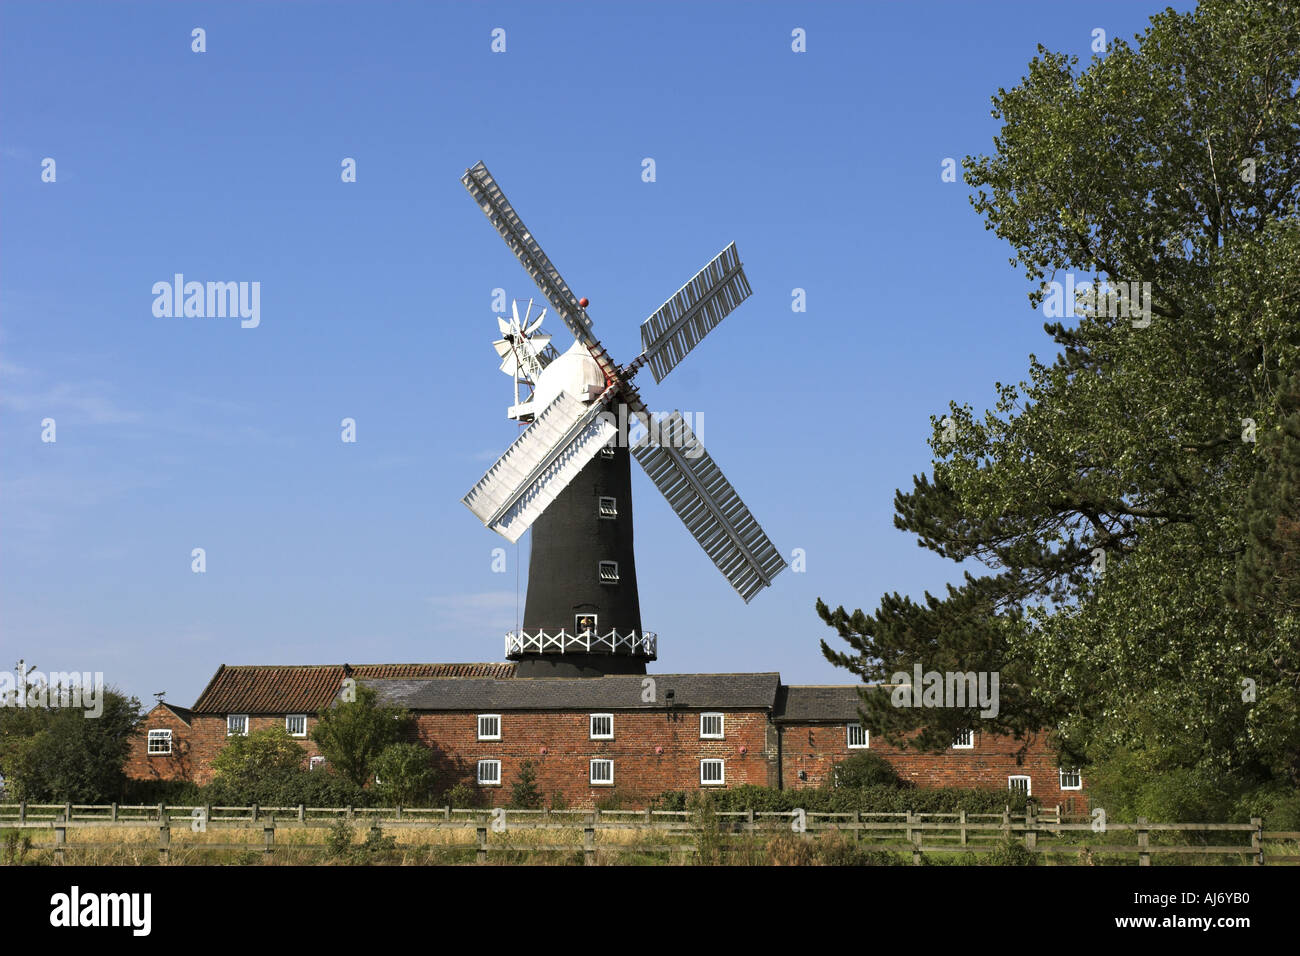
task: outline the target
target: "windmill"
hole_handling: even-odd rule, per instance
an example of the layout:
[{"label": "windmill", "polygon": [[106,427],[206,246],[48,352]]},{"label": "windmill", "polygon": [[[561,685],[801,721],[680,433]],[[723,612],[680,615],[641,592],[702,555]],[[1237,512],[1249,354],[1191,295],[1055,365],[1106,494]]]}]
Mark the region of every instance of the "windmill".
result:
[{"label": "windmill", "polygon": [[[485,525],[514,543],[531,526],[533,533],[528,590],[522,629],[506,636],[506,657],[519,661],[518,676],[644,673],[646,662],[657,657],[657,636],[642,631],[633,552],[628,422],[635,419],[646,431],[630,450],[694,537],[746,604],[787,565],[679,411],[654,419],[631,382],[646,365],[658,384],[752,291],[733,242],[641,324],[642,352],[626,366],[617,365],[593,333],[586,299],[578,299],[509,203],[483,162],[465,172],[462,182],[576,340],[568,351],[541,359],[551,341],[527,337],[541,325],[515,311],[512,324],[499,319],[504,337],[496,343],[503,370],[516,377],[516,402],[508,416],[532,421],[462,500]],[[521,412],[518,389],[522,378],[530,388],[529,407]]]}]

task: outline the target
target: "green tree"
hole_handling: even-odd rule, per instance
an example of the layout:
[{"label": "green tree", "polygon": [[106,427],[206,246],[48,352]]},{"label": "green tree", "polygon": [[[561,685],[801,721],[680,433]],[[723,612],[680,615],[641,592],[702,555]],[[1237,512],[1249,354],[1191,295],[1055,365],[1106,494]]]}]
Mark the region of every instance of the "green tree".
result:
[{"label": "green tree", "polygon": [[[1107,54],[1078,71],[1075,59],[1041,49],[1019,86],[995,95],[993,116],[1004,121],[993,154],[964,160],[973,205],[1036,287],[1030,303],[1050,305],[1062,273],[1115,283],[1150,283],[1149,315],[1119,313],[1105,298],[1044,326],[1059,352],[1049,363],[1030,355],[1027,381],[996,385],[996,402],[984,415],[955,402],[933,420],[934,471],[896,495],[896,525],[945,558],[984,565],[942,596],[885,596],[872,614],[816,606],[849,649],[821,648],[829,660],[871,681],[886,682],[918,661],[927,669],[1000,671],[1001,713],[979,727],[1021,735],[1036,727],[1056,727],[1065,762],[1122,761],[1153,779],[1194,779],[1240,790],[1295,776],[1300,753],[1295,730],[1297,631],[1286,607],[1292,579],[1295,445],[1287,443],[1287,382],[1300,368],[1300,21],[1295,4],[1257,0],[1207,0],[1192,13],[1160,12],[1133,45],[1117,39]],[[979,717],[975,711],[893,708],[887,694],[866,694],[863,715],[887,739],[933,750]],[[1227,583],[1258,581],[1261,575],[1281,579],[1265,600],[1228,600]],[[1257,682],[1258,701],[1243,700],[1243,677]]]},{"label": "green tree", "polygon": [[541,809],[543,798],[537,783],[536,767],[533,761],[527,759],[521,763],[507,806],[511,808],[522,809]]},{"label": "green tree", "polygon": [[310,736],[334,770],[358,786],[364,786],[373,775],[375,761],[386,746],[403,741],[409,722],[409,713],[404,710],[379,706],[376,691],[364,685],[357,685],[355,700],[337,703],[322,713]]},{"label": "green tree", "polygon": [[294,741],[283,726],[274,726],[239,736],[229,737],[225,746],[212,760],[214,778],[230,788],[234,793],[252,795],[271,781],[277,781],[300,772],[306,753],[303,747]]},{"label": "green tree", "polygon": [[394,743],[384,748],[375,761],[374,768],[378,790],[384,799],[398,805],[411,806],[428,803],[436,776],[429,747],[415,743]]},{"label": "green tree", "polygon": [[124,765],[141,718],[140,702],[111,688],[102,689],[102,710],[68,707],[0,707],[0,773],[4,778],[7,799],[41,802],[60,801],[99,803],[118,799],[126,784]]}]

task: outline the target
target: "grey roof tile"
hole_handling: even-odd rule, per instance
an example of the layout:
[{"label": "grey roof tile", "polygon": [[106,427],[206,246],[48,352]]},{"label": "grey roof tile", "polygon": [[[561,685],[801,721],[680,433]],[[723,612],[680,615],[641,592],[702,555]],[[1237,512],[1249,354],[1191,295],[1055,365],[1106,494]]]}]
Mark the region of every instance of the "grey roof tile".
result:
[{"label": "grey roof tile", "polygon": [[[377,690],[381,704],[425,711],[594,710],[653,710],[665,708],[667,691],[674,691],[674,707],[689,709],[774,709],[780,685],[778,672],[735,674],[663,674],[570,678],[511,678],[502,680],[469,678],[395,679],[369,679],[362,682]],[[647,676],[655,681],[655,702],[642,701],[643,683]]]}]

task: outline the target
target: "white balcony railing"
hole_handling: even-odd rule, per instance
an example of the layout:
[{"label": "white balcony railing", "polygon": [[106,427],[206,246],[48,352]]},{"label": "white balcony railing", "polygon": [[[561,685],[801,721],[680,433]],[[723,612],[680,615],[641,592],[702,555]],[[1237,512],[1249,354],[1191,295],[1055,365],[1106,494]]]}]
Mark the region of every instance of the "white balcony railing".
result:
[{"label": "white balcony railing", "polygon": [[621,654],[639,656],[655,659],[657,655],[657,636],[654,632],[632,631],[621,633],[613,630],[605,634],[599,634],[589,631],[571,633],[562,629],[558,631],[508,632],[505,637],[505,650],[507,657],[522,654],[551,654],[594,653]]}]

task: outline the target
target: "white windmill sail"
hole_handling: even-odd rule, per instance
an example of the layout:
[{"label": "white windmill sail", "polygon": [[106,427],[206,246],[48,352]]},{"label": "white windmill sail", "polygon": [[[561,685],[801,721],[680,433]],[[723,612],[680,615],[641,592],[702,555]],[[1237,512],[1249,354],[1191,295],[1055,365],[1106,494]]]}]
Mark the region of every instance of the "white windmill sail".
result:
[{"label": "white windmill sail", "polygon": [[[644,442],[632,448],[634,455],[705,552],[747,603],[787,566],[780,554],[722,472],[678,412],[656,422],[657,427],[648,433],[657,440]],[[648,416],[644,405],[632,409]]]},{"label": "white windmill sail", "polygon": [[608,377],[612,378],[618,373],[614,363],[592,332],[592,322],[564,279],[517,214],[484,164],[480,161],[462,176],[461,182],[515,255],[561,319],[579,342],[589,350]]},{"label": "white windmill sail", "polygon": [[660,382],[714,328],[752,292],[733,241],[640,326],[643,354],[656,381]]},{"label": "white windmill sail", "polygon": [[617,432],[617,427],[608,416],[600,416],[605,406],[599,401],[586,405],[566,392],[562,392],[536,418],[462,500],[484,524],[514,543]]}]

